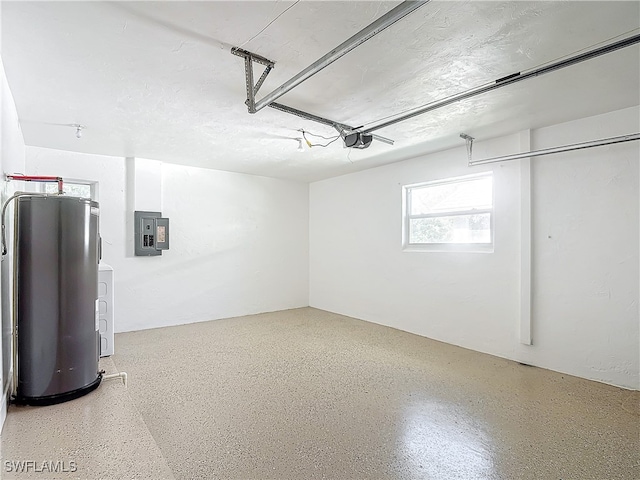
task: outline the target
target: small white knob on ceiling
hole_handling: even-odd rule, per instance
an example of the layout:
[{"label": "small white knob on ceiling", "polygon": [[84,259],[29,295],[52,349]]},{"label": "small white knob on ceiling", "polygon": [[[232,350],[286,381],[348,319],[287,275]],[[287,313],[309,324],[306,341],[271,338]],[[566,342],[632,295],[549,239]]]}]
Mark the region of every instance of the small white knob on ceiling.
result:
[{"label": "small white knob on ceiling", "polygon": [[83,125],[79,124],[72,124],[71,126],[76,128],[76,132],[75,134],[76,138],[80,139],[82,136],[82,132],[85,127]]}]

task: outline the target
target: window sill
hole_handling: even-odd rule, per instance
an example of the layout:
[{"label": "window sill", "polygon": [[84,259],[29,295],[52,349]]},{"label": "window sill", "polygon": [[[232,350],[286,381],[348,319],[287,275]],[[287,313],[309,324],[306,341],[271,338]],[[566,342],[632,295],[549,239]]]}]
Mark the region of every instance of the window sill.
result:
[{"label": "window sill", "polygon": [[429,252],[444,253],[442,252],[451,253],[494,253],[494,244],[421,244],[423,245],[415,244],[410,245],[405,245],[402,250],[403,252],[412,253],[420,253]]}]

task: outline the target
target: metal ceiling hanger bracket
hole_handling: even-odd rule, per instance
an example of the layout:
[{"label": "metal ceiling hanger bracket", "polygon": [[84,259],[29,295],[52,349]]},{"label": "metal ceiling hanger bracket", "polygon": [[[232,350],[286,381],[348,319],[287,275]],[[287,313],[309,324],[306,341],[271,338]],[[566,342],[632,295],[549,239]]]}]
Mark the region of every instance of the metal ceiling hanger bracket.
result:
[{"label": "metal ceiling hanger bracket", "polygon": [[[267,59],[261,56],[234,46],[230,53],[244,58],[245,66],[245,77],[247,96],[245,103],[248,107],[250,113],[256,113],[256,105],[255,97],[271,70],[274,68],[275,62]],[[265,69],[254,86],[253,66],[253,62],[266,66]]]},{"label": "metal ceiling hanger bracket", "polygon": [[[256,106],[255,97],[270,71],[274,68],[275,62],[249,51],[234,47],[231,51],[232,54],[244,58],[245,64],[245,78],[247,97],[245,103],[248,107],[249,113],[256,113]],[[342,136],[356,130],[356,128],[346,124],[322,117],[272,101],[268,106],[277,110],[332,127]],[[258,81],[254,85],[253,66],[253,61],[265,66],[265,69]],[[373,134],[373,138],[383,143],[393,145],[394,141],[388,138]]]},{"label": "metal ceiling hanger bracket", "polygon": [[[356,128],[277,103],[274,101],[349,52],[430,1],[431,0],[406,0],[389,11],[303,70],[257,102],[256,95],[270,71],[274,66],[274,62],[263,57],[238,47],[233,47],[230,52],[245,59],[245,77],[247,96],[246,104],[250,113],[255,113],[266,106],[313,121],[328,125],[336,129],[343,138],[347,134],[352,133],[360,127]],[[254,61],[265,66],[265,70],[256,84],[254,86],[253,67]],[[368,134],[377,140],[388,144],[393,145],[393,140],[377,135]]]},{"label": "metal ceiling hanger bracket", "polygon": [[466,142],[467,153],[469,165],[471,165],[472,159],[472,155],[473,141],[476,139],[464,133],[461,133],[459,137],[463,138]]},{"label": "metal ceiling hanger bracket", "polygon": [[640,133],[624,135],[573,144],[554,147],[533,151],[501,156],[473,161],[469,160],[469,166],[483,165],[488,164],[533,157],[560,153],[577,150],[627,142],[640,140]]}]

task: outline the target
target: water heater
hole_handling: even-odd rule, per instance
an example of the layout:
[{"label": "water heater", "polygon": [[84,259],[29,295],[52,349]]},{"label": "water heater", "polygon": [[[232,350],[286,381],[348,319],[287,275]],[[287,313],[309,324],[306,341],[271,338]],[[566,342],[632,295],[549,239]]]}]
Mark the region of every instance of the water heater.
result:
[{"label": "water heater", "polygon": [[101,380],[98,364],[99,354],[98,312],[99,214],[99,204],[88,199],[72,197],[32,195],[17,198],[16,221],[16,285],[17,375],[16,402],[34,405],[45,405],[63,402],[83,395],[98,387]]}]

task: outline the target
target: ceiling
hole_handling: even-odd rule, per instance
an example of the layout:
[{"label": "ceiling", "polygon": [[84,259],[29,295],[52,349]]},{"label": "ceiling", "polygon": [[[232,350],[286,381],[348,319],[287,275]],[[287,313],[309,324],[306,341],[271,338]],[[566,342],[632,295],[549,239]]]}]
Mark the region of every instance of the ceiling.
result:
[{"label": "ceiling", "polygon": [[[464,144],[459,135],[462,131],[480,140],[640,104],[640,48],[636,45],[550,74],[509,86],[376,131],[396,141],[393,147],[376,141],[366,150],[344,149],[341,142],[297,152],[299,129],[332,138],[337,133],[331,128],[266,108],[254,114],[247,113],[243,59],[229,53],[236,45],[276,62],[257,98],[271,91],[400,2],[303,1],[82,2],[2,2],[2,56],[27,145],[116,156],[134,156],[181,164],[306,181],[322,179]],[[360,125],[532,68],[618,37],[639,33],[640,2],[512,1],[431,1],[277,100],[281,103],[347,124]],[[70,124],[86,126],[79,140]],[[309,137],[311,141],[326,142],[320,137]]]}]

